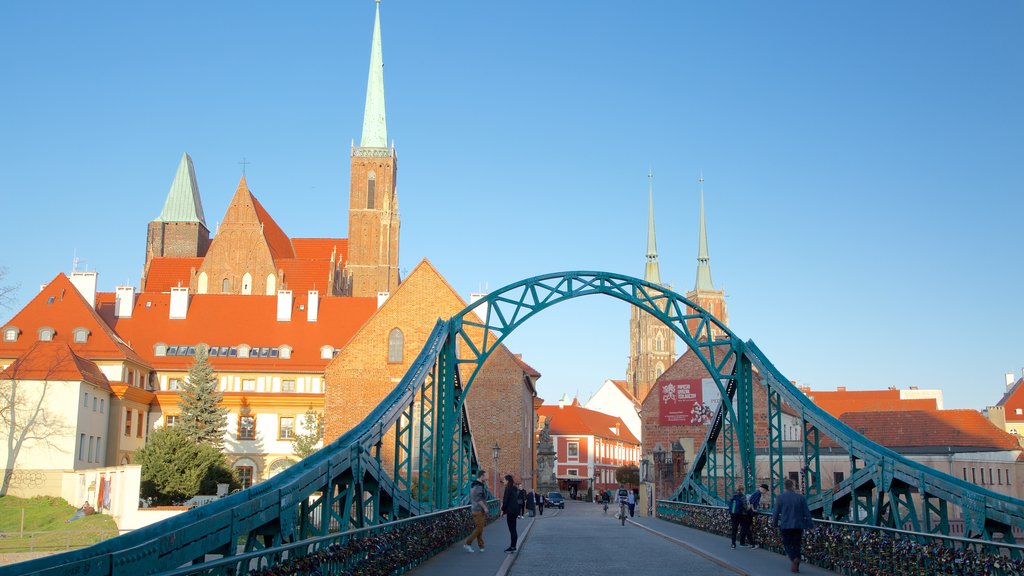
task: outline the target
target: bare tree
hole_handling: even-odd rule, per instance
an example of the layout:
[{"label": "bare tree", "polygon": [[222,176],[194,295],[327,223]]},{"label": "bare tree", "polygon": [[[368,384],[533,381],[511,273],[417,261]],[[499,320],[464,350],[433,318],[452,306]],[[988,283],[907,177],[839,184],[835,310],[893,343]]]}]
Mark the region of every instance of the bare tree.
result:
[{"label": "bare tree", "polygon": [[[69,349],[64,348],[48,363],[41,378],[29,372],[20,359],[9,367],[6,374],[0,381],[0,437],[5,437],[6,463],[0,488],[0,497],[7,494],[14,474],[16,462],[24,446],[28,443],[64,452],[59,443],[60,439],[66,437],[69,429],[60,415],[48,411],[45,404],[51,383],[50,379],[62,363],[71,361]],[[37,344],[21,357],[28,358]]]},{"label": "bare tree", "polygon": [[8,270],[4,267],[0,267],[0,308],[9,308],[14,301],[15,294],[19,288],[19,285],[13,284],[6,284]]}]

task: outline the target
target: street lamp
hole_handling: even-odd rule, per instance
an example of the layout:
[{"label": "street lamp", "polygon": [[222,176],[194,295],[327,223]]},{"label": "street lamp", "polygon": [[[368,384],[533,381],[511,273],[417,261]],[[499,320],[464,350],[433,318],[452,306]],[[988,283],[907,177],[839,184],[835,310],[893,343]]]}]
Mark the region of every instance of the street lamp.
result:
[{"label": "street lamp", "polygon": [[492,449],[492,455],[494,466],[494,493],[497,497],[498,489],[498,461],[500,453],[500,447],[497,441]]},{"label": "street lamp", "polygon": [[596,502],[598,493],[597,489],[597,485],[599,477],[599,472],[597,468],[596,463],[595,465],[592,492],[594,496],[594,502]]},{"label": "street lamp", "polygon": [[651,516],[652,503],[651,486],[649,475],[650,460],[644,457],[640,462],[640,482],[643,487],[646,488],[646,498],[648,505],[647,515]]}]

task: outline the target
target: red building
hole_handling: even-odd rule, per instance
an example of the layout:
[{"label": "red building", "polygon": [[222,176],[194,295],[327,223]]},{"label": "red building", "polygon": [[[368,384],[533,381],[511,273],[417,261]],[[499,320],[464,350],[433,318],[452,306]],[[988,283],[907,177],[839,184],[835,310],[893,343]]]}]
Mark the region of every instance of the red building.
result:
[{"label": "red building", "polygon": [[555,471],[560,490],[567,495],[583,493],[592,488],[598,490],[615,489],[618,484],[615,478],[615,470],[624,465],[638,466],[640,456],[640,442],[629,430],[620,418],[583,408],[575,398],[571,405],[543,405],[537,411],[543,427],[544,420],[550,420],[550,431],[556,454]]}]

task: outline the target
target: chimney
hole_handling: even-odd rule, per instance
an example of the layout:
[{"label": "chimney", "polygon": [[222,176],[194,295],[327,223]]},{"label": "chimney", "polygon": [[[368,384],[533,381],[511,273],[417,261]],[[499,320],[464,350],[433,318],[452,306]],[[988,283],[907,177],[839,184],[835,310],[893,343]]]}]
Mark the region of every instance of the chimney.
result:
[{"label": "chimney", "polygon": [[837,386],[837,392],[846,392],[846,387],[844,386]]},{"label": "chimney", "polygon": [[85,299],[91,307],[95,308],[98,274],[95,272],[73,272],[70,279],[72,283]]},{"label": "chimney", "polygon": [[288,290],[279,290],[277,293],[277,321],[282,322],[287,322],[291,320],[292,296],[292,291]]},{"label": "chimney", "polygon": [[[481,321],[486,322],[486,318],[488,313],[488,304],[484,303],[474,309],[474,311]],[[472,293],[470,296],[470,304],[473,304],[480,300],[485,298],[488,294],[484,293]]]},{"label": "chimney", "polygon": [[1006,373],[1004,378],[1005,382],[1006,389],[1009,390],[1013,386],[1015,382],[1015,378],[1013,373]]},{"label": "chimney", "polygon": [[182,320],[186,319],[189,302],[189,289],[186,287],[172,287],[170,301],[169,319],[174,320]]},{"label": "chimney", "polygon": [[134,304],[134,286],[118,286],[116,289],[115,312],[115,317],[120,318],[131,318]]},{"label": "chimney", "polygon": [[314,290],[308,291],[307,312],[307,322],[316,322],[318,315],[318,291]]},{"label": "chimney", "polygon": [[386,302],[389,297],[389,291],[377,292],[377,307],[378,309]]}]

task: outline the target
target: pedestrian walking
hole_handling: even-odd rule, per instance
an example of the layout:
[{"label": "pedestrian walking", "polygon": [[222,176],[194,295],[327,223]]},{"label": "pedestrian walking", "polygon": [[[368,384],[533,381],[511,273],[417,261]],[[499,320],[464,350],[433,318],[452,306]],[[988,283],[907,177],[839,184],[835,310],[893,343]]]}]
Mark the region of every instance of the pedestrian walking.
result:
[{"label": "pedestrian walking", "polygon": [[784,483],[785,492],[776,498],[772,519],[772,525],[780,530],[782,543],[788,557],[791,561],[791,572],[798,573],[801,560],[802,531],[813,527],[813,521],[806,500],[802,494],[797,493],[794,481],[787,478]]},{"label": "pedestrian walking", "polygon": [[768,488],[767,484],[761,484],[755,492],[748,497],[749,507],[746,515],[741,521],[741,534],[744,533],[748,534],[750,538],[750,547],[754,549],[757,545],[753,538],[753,534],[752,525],[756,517],[761,506],[761,500],[763,495],[768,493]]},{"label": "pedestrian walking", "polygon": [[536,513],[535,512],[536,507],[535,504],[535,494],[532,490],[527,493],[526,498],[526,506],[527,512],[529,517],[535,517]]},{"label": "pedestrian walking", "polygon": [[470,492],[470,503],[475,527],[473,531],[464,543],[464,547],[466,551],[472,553],[474,551],[471,545],[475,538],[477,541],[479,552],[484,552],[484,546],[483,531],[486,524],[487,513],[486,494],[486,470],[480,470],[477,474],[476,480],[472,481]]},{"label": "pedestrian walking", "polygon": [[541,493],[537,492],[535,496],[536,501],[535,502],[541,516],[544,512],[544,497]]},{"label": "pedestrian walking", "polygon": [[521,482],[517,486],[517,501],[519,508],[519,517],[522,518],[525,516],[526,508],[526,498],[527,494]]},{"label": "pedestrian walking", "polygon": [[750,533],[750,523],[745,521],[749,516],[750,504],[746,497],[742,486],[738,486],[734,494],[729,502],[729,510],[731,521],[731,547],[736,549],[736,539],[738,529],[740,536],[740,544],[752,547],[754,542]]},{"label": "pedestrian walking", "polygon": [[634,490],[630,490],[628,494],[626,503],[628,508],[630,518],[634,517],[636,502],[636,493]]},{"label": "pedestrian walking", "polygon": [[505,549],[506,553],[516,551],[517,541],[518,537],[516,524],[520,508],[518,502],[518,490],[515,485],[513,476],[509,474],[504,477],[505,487],[502,500],[501,511],[505,516],[510,535],[511,542],[509,547]]}]

